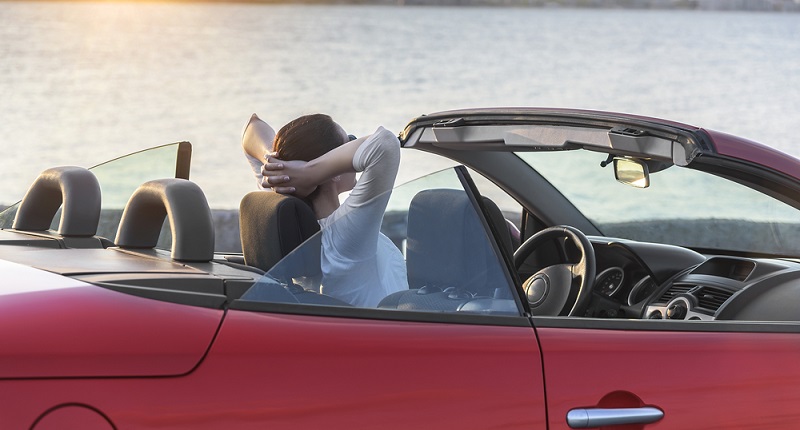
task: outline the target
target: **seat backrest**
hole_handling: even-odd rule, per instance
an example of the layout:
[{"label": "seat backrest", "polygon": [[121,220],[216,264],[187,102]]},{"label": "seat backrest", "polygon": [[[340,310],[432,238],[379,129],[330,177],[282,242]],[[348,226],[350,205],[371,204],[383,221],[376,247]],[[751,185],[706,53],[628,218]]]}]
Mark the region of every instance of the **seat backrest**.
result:
[{"label": "seat backrest", "polygon": [[507,252],[509,256],[512,256],[514,251],[520,244],[519,239],[515,238],[511,231],[513,227],[512,223],[506,219],[503,213],[496,203],[487,197],[481,197],[488,216],[488,223],[493,226],[498,235],[499,243],[502,248]]},{"label": "seat backrest", "polygon": [[90,237],[96,235],[101,209],[101,192],[99,184],[93,173],[83,167],[65,166],[48,169],[41,173],[29,188],[18,208],[12,228],[23,231],[44,231],[48,230],[55,215],[61,206],[61,213],[58,234],[67,237]]},{"label": "seat backrest", "polygon": [[[301,244],[319,231],[320,227],[310,206],[301,199],[269,191],[256,191],[245,195],[240,204],[240,227],[242,248],[246,264],[267,271]],[[299,265],[305,264],[309,267],[320,267],[319,247],[308,247],[309,253],[295,263]]]},{"label": "seat backrest", "polygon": [[[408,214],[407,265],[409,285],[411,289],[426,287],[437,287],[443,289],[454,287],[485,296],[493,296],[495,288],[507,286],[501,266],[475,210],[466,192],[452,189],[433,189],[420,192],[412,200]],[[504,219],[496,205],[490,202],[486,210],[497,212],[489,217],[490,222],[497,223]],[[496,229],[502,236],[509,234],[508,238],[501,238],[501,246],[511,246],[511,238],[504,223]]]},{"label": "seat backrest", "polygon": [[120,248],[141,249],[151,249],[156,246],[165,218],[169,221],[172,238],[171,256],[173,260],[202,262],[213,259],[215,241],[213,219],[205,196],[201,189],[194,183],[184,179],[169,178],[146,182],[137,189],[127,203],[121,218],[115,242]]}]

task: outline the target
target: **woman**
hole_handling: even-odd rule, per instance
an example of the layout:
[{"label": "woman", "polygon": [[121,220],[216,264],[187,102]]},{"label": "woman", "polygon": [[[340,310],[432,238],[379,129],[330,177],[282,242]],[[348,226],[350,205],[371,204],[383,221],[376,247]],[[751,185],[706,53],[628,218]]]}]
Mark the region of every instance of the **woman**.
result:
[{"label": "woman", "polygon": [[[261,170],[263,187],[270,187],[277,192],[296,195],[309,201],[322,229],[321,267],[323,275],[321,292],[360,307],[375,307],[383,297],[408,287],[403,256],[390,239],[380,233],[381,224],[399,166],[400,146],[398,139],[390,132],[380,126],[372,135],[351,140],[342,127],[325,114],[313,114],[295,119],[280,129],[274,138],[272,150]],[[254,126],[252,133],[269,128],[254,115],[245,130],[243,144],[246,153],[251,157],[258,157],[259,145],[248,144],[248,129]],[[339,204],[339,194],[352,190],[344,203]],[[363,172],[356,182],[356,172]]]}]

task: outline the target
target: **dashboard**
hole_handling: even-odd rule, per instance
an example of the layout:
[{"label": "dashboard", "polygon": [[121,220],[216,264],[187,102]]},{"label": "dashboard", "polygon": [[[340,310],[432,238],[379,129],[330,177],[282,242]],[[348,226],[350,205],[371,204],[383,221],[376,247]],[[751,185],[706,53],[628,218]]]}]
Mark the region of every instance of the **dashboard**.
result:
[{"label": "dashboard", "polygon": [[597,274],[592,291],[592,298],[584,317],[699,321],[720,320],[763,321],[800,321],[800,262],[792,260],[737,257],[724,255],[704,255],[682,247],[597,237],[591,237],[597,261]]}]

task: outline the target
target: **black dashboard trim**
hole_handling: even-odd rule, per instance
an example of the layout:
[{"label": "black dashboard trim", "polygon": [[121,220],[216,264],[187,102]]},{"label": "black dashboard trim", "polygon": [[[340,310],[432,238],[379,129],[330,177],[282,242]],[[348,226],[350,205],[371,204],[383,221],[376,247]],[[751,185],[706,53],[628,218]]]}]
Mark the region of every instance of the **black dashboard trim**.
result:
[{"label": "black dashboard trim", "polygon": [[535,328],[554,328],[606,330],[643,331],[698,332],[784,333],[800,333],[800,322],[765,322],[719,321],[653,320],[592,319],[588,318],[540,317],[532,317],[532,322]]}]

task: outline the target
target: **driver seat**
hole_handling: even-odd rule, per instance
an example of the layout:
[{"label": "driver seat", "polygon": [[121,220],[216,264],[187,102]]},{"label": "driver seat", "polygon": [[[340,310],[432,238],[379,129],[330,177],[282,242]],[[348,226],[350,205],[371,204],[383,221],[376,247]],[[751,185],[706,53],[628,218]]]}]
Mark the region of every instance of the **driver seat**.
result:
[{"label": "driver seat", "polygon": [[[268,272],[273,266],[301,244],[319,231],[320,227],[310,206],[299,198],[268,191],[253,191],[244,196],[240,204],[240,236],[245,264]],[[319,266],[319,254],[316,258],[316,266]]]},{"label": "driver seat", "polygon": [[240,203],[240,223],[241,239],[245,264],[262,270],[269,273],[258,280],[255,285],[242,296],[242,300],[247,300],[276,303],[311,304],[348,307],[350,304],[312,290],[307,290],[302,286],[295,283],[295,279],[303,277],[318,279],[321,275],[320,259],[321,243],[320,227],[310,206],[299,198],[268,191],[256,191],[247,194]]},{"label": "driver seat", "polygon": [[[410,290],[397,292],[383,299],[378,307],[400,309],[455,311],[477,299],[510,298],[508,282],[502,269],[503,262],[499,260],[471,201],[465,191],[452,189],[432,189],[419,192],[412,200],[408,214],[408,222],[406,256],[409,286]],[[513,242],[503,216],[498,207],[490,200],[484,197],[484,205],[489,213],[489,221],[500,235],[500,244],[510,252]]]}]

